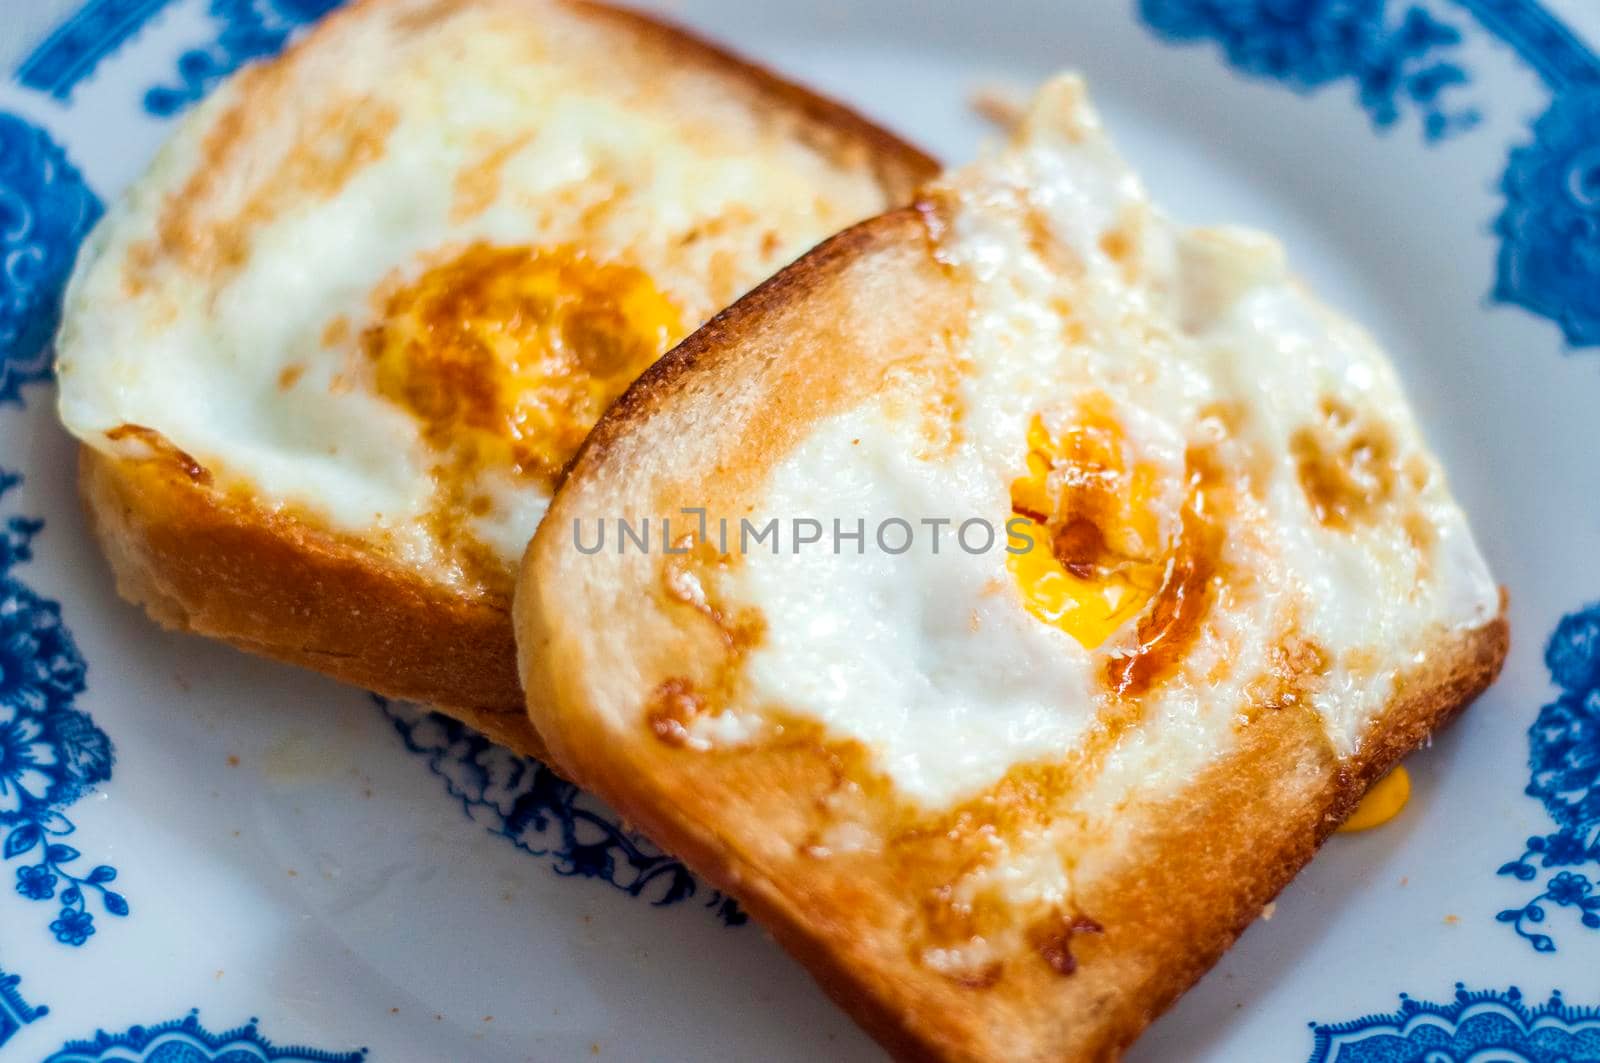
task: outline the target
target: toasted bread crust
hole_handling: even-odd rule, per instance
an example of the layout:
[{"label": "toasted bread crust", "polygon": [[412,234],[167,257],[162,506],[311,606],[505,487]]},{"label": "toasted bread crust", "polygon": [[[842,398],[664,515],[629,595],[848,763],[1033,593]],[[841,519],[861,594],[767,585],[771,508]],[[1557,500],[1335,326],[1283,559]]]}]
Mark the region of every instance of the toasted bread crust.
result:
[{"label": "toasted bread crust", "polygon": [[[770,750],[691,750],[656,740],[639,721],[638,683],[691,670],[699,649],[691,636],[635,608],[645,568],[607,554],[604,575],[572,553],[568,524],[648,499],[659,513],[712,490],[750,482],[797,431],[784,418],[822,416],[832,391],[858,389],[873,360],[890,357],[830,322],[862,323],[847,301],[865,287],[888,335],[910,336],[951,293],[927,262],[926,236],[914,210],[869,220],[826,243],[724,312],[644,374],[592,432],[525,558],[514,609],[529,711],[567,773],[720,888],[737,896],[847,1012],[898,1059],[949,1060],[1115,1060],[1140,1032],[1213,964],[1353,809],[1368,787],[1490,684],[1504,660],[1508,638],[1504,614],[1478,628],[1441,634],[1422,665],[1397,679],[1395,697],[1372,719],[1353,756],[1340,757],[1315,711],[1302,704],[1264,713],[1242,730],[1236,743],[1170,798],[1126,812],[1116,839],[1074,870],[1073,902],[1100,925],[1071,943],[1076,970],[1064,975],[1043,963],[1009,964],[995,983],[967,984],[933,974],[914,957],[904,935],[919,918],[915,890],[873,856],[810,856],[796,840],[815,836],[847,749],[797,736]],[[655,452],[687,434],[700,449],[666,463]],[[698,437],[720,431],[737,439],[733,450],[718,450]],[[789,322],[803,321],[822,341],[807,344],[789,333]],[[684,491],[704,462],[716,462],[717,476]],[[597,615],[613,627],[602,640],[592,634]]]},{"label": "toasted bread crust", "polygon": [[1462,635],[1427,669],[1406,678],[1418,691],[1387,708],[1395,731],[1376,734],[1360,755],[1342,763],[1331,755],[1318,722],[1288,712],[1266,718],[1240,750],[1214,764],[1165,807],[1141,813],[1140,832],[1119,867],[1082,889],[1078,899],[1108,931],[1075,945],[1077,973],[1062,982],[1039,979],[1014,994],[1005,1011],[1028,1030],[1026,1042],[998,1040],[981,996],[991,990],[963,988],[944,993],[936,1003],[916,998],[906,981],[865,965],[829,933],[795,868],[780,872],[741,857],[713,827],[672,814],[685,794],[658,790],[635,774],[639,765],[597,757],[592,751],[616,746],[617,735],[555,729],[541,716],[541,727],[554,744],[569,749],[568,770],[581,785],[603,795],[621,814],[723,891],[733,894],[809,972],[827,994],[896,1059],[961,1061],[1118,1059],[1142,1031],[1208,971],[1351,813],[1368,787],[1484,690],[1498,674],[1509,644],[1504,616]]},{"label": "toasted bread crust", "polygon": [[[117,458],[84,447],[80,464],[80,494],[115,574],[119,591],[165,626],[219,638],[247,651],[310,668],[387,695],[431,703],[517,751],[543,758],[548,754],[528,721],[517,675],[515,646],[504,594],[457,592],[343,537],[219,494],[158,462]],[[566,0],[564,6],[635,40],[642,50],[674,68],[692,67],[717,78],[731,96],[748,97],[757,113],[789,123],[808,145],[847,166],[868,166],[888,201],[904,201],[938,169],[933,159],[845,108],[685,32],[644,15],[585,0]],[[327,24],[361,18],[387,0],[362,0],[330,15]],[[456,5],[446,2],[435,9],[442,18]],[[328,30],[324,24],[307,41]]]},{"label": "toasted bread crust", "polygon": [[505,605],[491,599],[466,599],[400,566],[287,517],[279,517],[230,501],[168,463],[115,458],[82,446],[79,472],[80,494],[92,528],[115,573],[119,593],[167,628],[220,638],[250,652],[313,669],[388,696],[432,702],[502,744],[536,757],[546,752],[527,719],[515,673],[515,650]]},{"label": "toasted bread crust", "polygon": [[876,177],[894,202],[908,202],[918,187],[940,170],[939,162],[911,144],[835,100],[780,77],[767,68],[725,50],[672,21],[589,0],[566,0],[569,7],[601,20],[608,20],[652,40],[678,62],[697,66],[727,78],[731,87],[759,93],[767,107],[792,113],[804,120],[810,146],[830,155],[863,150]]}]

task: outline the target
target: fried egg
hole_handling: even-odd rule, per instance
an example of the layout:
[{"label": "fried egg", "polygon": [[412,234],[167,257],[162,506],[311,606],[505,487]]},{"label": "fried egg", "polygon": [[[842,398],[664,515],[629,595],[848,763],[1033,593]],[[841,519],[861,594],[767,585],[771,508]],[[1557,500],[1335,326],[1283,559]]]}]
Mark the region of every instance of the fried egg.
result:
[{"label": "fried egg", "polygon": [[144,459],[181,455],[218,491],[359,543],[448,585],[509,595],[512,567],[539,521],[560,473],[600,414],[640,371],[722,306],[829,233],[886,207],[884,182],[860,143],[830,143],[790,113],[763,114],[706,69],[653,52],[648,35],[614,33],[601,10],[519,0],[467,4],[426,0],[370,0],[334,15],[280,60],[246,69],[202,102],[91,238],[70,286],[58,346],[61,416],[75,436],[105,453]]},{"label": "fried egg", "polygon": [[[1034,764],[1083,763],[1081,813],[1114,829],[1117,809],[1175,792],[1262,713],[1313,713],[1334,755],[1345,758],[1433,648],[1498,616],[1501,596],[1440,467],[1425,445],[1391,363],[1366,332],[1316,300],[1290,272],[1276,240],[1241,228],[1188,228],[1164,216],[1110,142],[1076,77],[1049,82],[1004,149],[929,186],[920,207],[936,254],[972,302],[944,369],[899,379],[862,404],[827,416],[768,472],[755,514],[868,524],[863,545],[745,551],[725,561],[711,580],[720,612],[768,618],[723,701],[684,723],[684,735],[710,749],[762,742],[800,718],[867,752],[872,772],[921,809],[957,808]],[[985,550],[938,546],[930,530],[975,520],[1006,530]],[[886,550],[870,529],[892,520],[927,529],[909,550]],[[1024,866],[1053,844],[1047,830],[1022,838],[999,868]],[[1015,874],[1002,888],[1023,894],[1049,886]],[[1385,790],[1389,815],[1404,802],[1402,773]]]}]

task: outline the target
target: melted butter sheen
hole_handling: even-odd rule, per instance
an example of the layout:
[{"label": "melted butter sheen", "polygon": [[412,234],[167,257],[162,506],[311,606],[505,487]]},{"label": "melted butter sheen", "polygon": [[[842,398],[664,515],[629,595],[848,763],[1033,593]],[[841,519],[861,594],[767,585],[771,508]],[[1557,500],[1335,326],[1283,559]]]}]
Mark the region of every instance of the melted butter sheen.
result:
[{"label": "melted butter sheen", "polygon": [[450,468],[464,478],[485,467],[507,467],[550,488],[605,408],[685,331],[680,312],[643,271],[621,263],[596,261],[575,248],[496,247],[477,243],[451,261],[432,268],[385,300],[380,320],[366,331],[361,344],[374,365],[377,393],[414,415],[432,447],[451,457]]}]

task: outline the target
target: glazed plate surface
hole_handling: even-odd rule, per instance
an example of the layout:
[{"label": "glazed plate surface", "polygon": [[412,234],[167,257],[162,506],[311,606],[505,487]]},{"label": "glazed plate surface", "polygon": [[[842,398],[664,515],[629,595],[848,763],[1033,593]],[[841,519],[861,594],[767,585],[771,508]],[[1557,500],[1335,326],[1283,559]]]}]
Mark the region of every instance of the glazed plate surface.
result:
[{"label": "glazed plate surface", "polygon": [[[0,21],[0,223],[0,1060],[738,1060],[877,1059],[878,1052],[740,910],[550,773],[441,718],[199,640],[161,632],[116,597],[75,502],[74,449],[54,418],[48,347],[59,291],[84,232],[145,164],[179,115],[241,64],[276,51],[334,5],[333,0],[10,0]],[[1029,85],[1061,67],[1084,71],[1112,131],[1163,203],[1185,221],[1257,224],[1282,236],[1297,269],[1387,346],[1511,603],[1514,648],[1501,681],[1451,730],[1410,760],[1413,800],[1389,826],[1335,839],[1215,970],[1135,1046],[1132,1060],[1600,1060],[1600,459],[1600,9],[1579,1],[1544,8],[1528,0],[1038,0],[761,3],[677,0],[664,13],[850,102],[950,161],[967,159],[990,130],[971,103],[979,91]]]}]

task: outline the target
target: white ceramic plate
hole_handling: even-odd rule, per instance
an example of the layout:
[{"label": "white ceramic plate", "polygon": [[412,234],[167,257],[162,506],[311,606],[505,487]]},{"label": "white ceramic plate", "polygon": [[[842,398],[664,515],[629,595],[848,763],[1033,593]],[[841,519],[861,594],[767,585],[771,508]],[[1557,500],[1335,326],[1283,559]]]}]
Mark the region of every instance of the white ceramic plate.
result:
[{"label": "white ceramic plate", "polygon": [[[73,448],[53,418],[46,346],[60,283],[86,226],[142,166],[183,109],[242,61],[277,49],[331,0],[95,0],[78,9],[3,0],[0,52],[24,57],[0,93],[0,640],[0,1052],[5,1060],[339,1060],[367,1050],[372,1060],[873,1059],[877,1052],[740,911],[549,774],[440,719],[192,638],[164,634],[116,598],[75,505]],[[1600,57],[1530,0],[1037,0],[751,3],[692,0],[668,13],[856,104],[953,161],[968,157],[986,131],[968,103],[979,86],[1029,83],[1061,66],[1084,70],[1117,138],[1179,217],[1261,224],[1285,237],[1297,267],[1393,350],[1427,428],[1511,598],[1515,648],[1502,680],[1447,734],[1411,760],[1415,797],[1398,821],[1365,835],[1338,837],[1216,969],[1137,1045],[1135,1060],[1600,1060],[1600,885],[1600,430]]]}]

